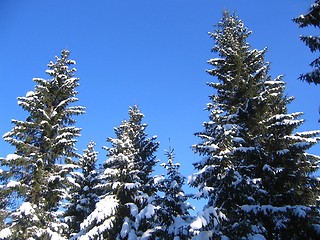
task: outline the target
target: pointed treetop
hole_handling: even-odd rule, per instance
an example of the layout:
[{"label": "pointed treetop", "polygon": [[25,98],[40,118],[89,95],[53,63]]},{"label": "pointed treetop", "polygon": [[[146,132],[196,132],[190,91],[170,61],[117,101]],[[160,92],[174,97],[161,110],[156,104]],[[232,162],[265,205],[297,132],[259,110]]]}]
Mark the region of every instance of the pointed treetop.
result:
[{"label": "pointed treetop", "polygon": [[174,152],[174,148],[171,147],[170,138],[169,141],[170,145],[169,143],[169,148],[167,151],[165,148],[164,152],[165,150],[165,154],[168,160],[168,164],[172,164],[173,162],[173,160],[175,156]]},{"label": "pointed treetop", "polygon": [[[216,25],[217,28],[215,33],[208,33],[216,40],[217,44],[212,50],[214,52],[218,52],[221,57],[225,57],[231,53],[236,49],[241,51],[244,47],[249,49],[249,45],[246,41],[247,37],[251,35],[251,31],[249,31],[247,27],[245,27],[243,23],[236,14],[234,11],[231,15],[229,11],[224,11],[222,20]],[[225,46],[225,51],[221,51],[219,45]]]},{"label": "pointed treetop", "polygon": [[141,113],[141,112],[136,104],[134,104],[134,106],[129,108],[129,111],[128,112],[130,117],[129,122],[133,122],[139,124],[142,120],[144,116],[145,115]]},{"label": "pointed treetop", "polygon": [[64,79],[74,77],[74,72],[77,70],[74,68],[69,69],[69,66],[76,64],[77,63],[73,60],[69,59],[68,58],[70,54],[69,50],[64,49],[64,50],[61,51],[61,57],[55,56],[56,61],[55,63],[51,61],[50,61],[48,65],[49,69],[45,72],[51,76],[57,76],[58,74],[58,77]]}]

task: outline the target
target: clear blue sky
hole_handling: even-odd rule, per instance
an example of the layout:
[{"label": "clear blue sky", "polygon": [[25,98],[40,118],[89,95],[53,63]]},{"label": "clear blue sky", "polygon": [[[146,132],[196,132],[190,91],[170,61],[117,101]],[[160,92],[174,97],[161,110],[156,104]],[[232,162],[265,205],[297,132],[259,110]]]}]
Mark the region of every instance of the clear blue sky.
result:
[{"label": "clear blue sky", "polygon": [[[216,80],[205,73],[205,69],[210,68],[206,61],[216,56],[211,52],[214,42],[207,34],[221,18],[223,10],[236,11],[240,17],[253,33],[249,40],[253,48],[262,49],[268,47],[266,61],[271,62],[271,75],[275,77],[284,73],[288,96],[295,96],[296,100],[289,106],[290,112],[303,111],[306,122],[300,130],[320,130],[318,110],[320,104],[319,87],[301,82],[297,79],[300,73],[308,71],[308,64],[315,58],[299,39],[299,34],[306,33],[320,34],[314,29],[308,30],[299,29],[290,19],[306,12],[313,0],[273,0],[267,1],[245,0],[107,0],[84,1],[78,0],[57,0],[53,1],[35,0],[0,0],[0,82],[0,136],[12,129],[11,119],[25,120],[26,114],[17,104],[16,98],[34,89],[33,77],[49,78],[45,73],[47,63],[52,60],[65,48],[70,49],[72,59],[76,60],[77,75],[80,79],[79,96],[79,104],[87,108],[87,113],[77,118],[77,126],[83,129],[77,148],[81,151],[92,138],[97,144],[96,150],[100,152],[100,162],[105,160],[105,151],[100,148],[106,144],[106,138],[114,136],[113,128],[127,117],[128,107],[136,103],[145,115],[145,122],[149,124],[147,131],[150,135],[156,135],[161,143],[157,158],[166,162],[162,149],[168,148],[169,138],[176,151],[176,160],[182,164],[182,173],[187,176],[194,172],[192,164],[201,158],[191,152],[190,146],[199,140],[192,135],[203,128],[201,123],[208,120],[208,113],[203,110],[212,91],[205,83]],[[0,144],[0,156],[4,157],[15,150],[1,139]],[[320,155],[320,147],[314,147],[312,152]]]}]

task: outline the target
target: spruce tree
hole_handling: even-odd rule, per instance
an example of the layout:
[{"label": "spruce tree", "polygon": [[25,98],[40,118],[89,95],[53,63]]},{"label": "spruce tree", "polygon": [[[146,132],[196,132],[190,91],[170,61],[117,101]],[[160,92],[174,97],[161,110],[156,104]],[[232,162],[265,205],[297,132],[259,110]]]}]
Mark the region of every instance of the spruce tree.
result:
[{"label": "spruce tree", "polygon": [[80,136],[80,129],[74,126],[75,122],[74,116],[84,113],[84,107],[74,106],[78,99],[76,97],[77,93],[76,88],[79,84],[79,79],[74,77],[76,69],[72,67],[76,61],[68,59],[69,51],[63,50],[60,57],[56,57],[56,61],[48,64],[49,69],[45,72],[52,78],[48,80],[38,78],[32,79],[36,84],[34,90],[27,93],[25,97],[18,97],[18,105],[28,113],[26,121],[13,120],[14,128],[4,135],[4,140],[11,144],[15,149],[14,154],[9,154],[7,158],[1,159],[1,165],[5,171],[5,183],[6,199],[10,199],[10,210],[9,219],[11,223],[9,228],[13,239],[42,238],[40,239],[53,238],[58,239],[62,237],[67,226],[60,219],[59,207],[65,196],[68,188],[68,176],[74,167],[72,159],[78,157],[75,147],[76,137]]},{"label": "spruce tree", "polygon": [[174,163],[174,149],[169,149],[166,153],[168,161],[160,165],[165,168],[167,172],[166,176],[161,176],[156,179],[157,188],[163,195],[157,197],[155,203],[159,208],[156,213],[157,225],[157,231],[156,236],[160,239],[173,239],[177,240],[182,239],[186,239],[190,238],[189,227],[191,216],[190,218],[189,210],[193,208],[191,206],[187,201],[189,196],[186,195],[182,188],[185,182],[185,178],[180,172],[180,163]]},{"label": "spruce tree", "polygon": [[90,214],[95,209],[95,205],[98,200],[98,195],[97,190],[95,187],[98,183],[96,164],[97,160],[97,153],[94,148],[96,144],[91,140],[80,158],[79,164],[82,172],[77,171],[70,173],[73,179],[71,189],[68,199],[67,210],[65,214],[66,221],[69,226],[69,231],[70,235],[77,234],[80,230],[80,225]]},{"label": "spruce tree", "polygon": [[[8,212],[7,213],[8,207],[8,201],[10,201],[6,198],[5,187],[4,177],[3,174],[5,173],[1,168],[0,171],[0,229],[4,229],[5,227],[5,220],[7,216]],[[0,238],[1,240],[1,235]]]},{"label": "spruce tree", "polygon": [[111,143],[111,147],[104,147],[108,152],[108,159],[103,163],[103,170],[99,178],[101,182],[97,187],[102,193],[95,209],[82,224],[82,231],[74,238],[81,239],[141,239],[151,236],[153,231],[154,226],[152,218],[155,212],[156,208],[152,203],[155,197],[156,189],[153,184],[153,178],[151,175],[156,162],[155,153],[159,145],[155,136],[149,139],[145,130],[147,125],[142,123],[143,115],[135,104],[134,106],[129,109],[129,120],[124,120],[119,127],[115,128],[116,138],[108,138],[108,142]]},{"label": "spruce tree", "polygon": [[210,34],[216,42],[213,52],[218,54],[217,58],[209,60],[209,64],[214,68],[207,72],[218,79],[218,83],[207,84],[215,90],[210,98],[211,102],[207,104],[207,109],[210,113],[209,121],[204,123],[204,131],[195,134],[200,138],[201,142],[193,146],[194,151],[203,156],[202,160],[193,165],[199,171],[190,177],[190,185],[199,188],[198,197],[207,198],[208,202],[191,225],[199,239],[219,238],[242,239],[254,238],[267,239],[303,239],[307,236],[315,236],[319,220],[316,208],[319,185],[313,174],[318,168],[319,157],[308,154],[304,151],[316,144],[319,131],[300,133],[292,133],[304,121],[298,118],[302,113],[287,114],[287,105],[292,99],[283,95],[285,85],[280,76],[272,81],[268,73],[270,65],[264,62],[265,51],[251,50],[247,40],[251,33],[235,13],[224,12],[224,16],[217,26],[216,31]]},{"label": "spruce tree", "polygon": [[[311,26],[318,28],[320,27],[320,14],[319,16],[320,8],[320,1],[316,0],[314,4],[312,4],[308,12],[308,13],[305,14],[293,19],[294,22],[298,24],[300,28]],[[307,73],[303,74],[301,74],[299,78],[309,83],[319,84],[320,82],[320,56],[310,63],[310,65],[313,69],[313,70]],[[320,36],[303,36],[303,34],[300,38],[309,48],[311,52],[319,52],[320,50]]]}]

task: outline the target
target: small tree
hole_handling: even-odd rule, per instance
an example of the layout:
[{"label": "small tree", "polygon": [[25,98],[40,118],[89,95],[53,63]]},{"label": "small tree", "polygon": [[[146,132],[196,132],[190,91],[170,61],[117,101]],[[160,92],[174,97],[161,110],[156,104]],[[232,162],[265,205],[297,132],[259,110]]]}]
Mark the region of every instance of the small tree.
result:
[{"label": "small tree", "polygon": [[155,211],[155,207],[152,203],[155,196],[156,190],[153,184],[153,178],[151,174],[156,163],[155,154],[159,144],[155,141],[157,137],[148,138],[145,132],[146,124],[142,124],[143,115],[135,104],[129,111],[129,121],[123,121],[119,127],[115,128],[116,138],[107,138],[112,146],[104,148],[108,151],[108,158],[103,165],[103,170],[99,176],[101,183],[98,187],[103,194],[100,197],[100,201],[96,204],[96,208],[82,224],[82,230],[75,238],[81,239],[81,236],[91,239],[96,239],[100,238],[107,239],[130,239],[143,238],[151,235],[154,225],[151,221]]},{"label": "small tree", "polygon": [[182,188],[185,182],[185,177],[181,175],[180,170],[179,172],[180,164],[178,163],[174,163],[174,149],[170,149],[166,153],[167,159],[168,159],[167,163],[160,164],[167,170],[166,177],[158,177],[156,181],[159,191],[164,195],[158,197],[155,202],[159,208],[156,215],[157,221],[157,225],[158,230],[156,236],[160,239],[186,239],[190,238],[189,227],[191,219],[189,212],[190,209],[192,209],[191,205],[187,202],[188,196],[184,192]]},{"label": "small tree", "polygon": [[71,174],[73,178],[73,185],[71,189],[71,193],[69,197],[68,196],[69,201],[65,215],[66,220],[69,226],[69,231],[71,235],[80,232],[80,224],[94,211],[96,202],[98,201],[98,196],[97,191],[95,187],[98,183],[98,178],[97,180],[98,173],[96,169],[97,155],[98,153],[94,150],[95,144],[93,141],[90,141],[87,147],[83,152],[83,154],[80,158],[80,164],[81,172],[76,171]]},{"label": "small tree", "polygon": [[[63,235],[64,230],[67,226],[60,221],[60,215],[58,211],[61,202],[65,197],[68,186],[68,176],[74,165],[72,159],[78,157],[75,147],[76,137],[80,136],[80,129],[73,126],[75,122],[73,117],[84,113],[84,107],[70,106],[78,100],[76,88],[79,84],[79,79],[74,77],[75,69],[70,67],[76,62],[69,59],[69,50],[62,50],[60,58],[56,56],[56,62],[50,62],[46,73],[53,77],[49,80],[37,78],[33,79],[36,83],[34,91],[28,92],[25,97],[18,97],[18,104],[29,113],[25,121],[13,120],[14,128],[4,135],[4,139],[15,148],[15,154],[9,154],[7,158],[1,159],[1,166],[6,170],[4,182],[6,182],[4,189],[6,193],[6,199],[10,199],[10,207],[11,211],[9,217],[12,222],[10,228],[14,237],[21,239],[25,239],[29,237],[39,238],[52,237],[59,238]],[[24,221],[19,213],[24,213],[34,221]],[[21,202],[22,206],[15,206]]]},{"label": "small tree", "polygon": [[[298,24],[300,28],[311,26],[318,28],[320,27],[320,17],[319,13],[320,9],[320,1],[316,0],[314,4],[312,4],[310,8],[308,13],[305,14],[293,19],[294,22]],[[309,83],[319,84],[320,82],[320,56],[313,61],[310,65],[313,69],[312,71],[305,74],[301,74],[299,78]],[[320,36],[301,36],[300,39],[309,47],[311,52],[319,52],[320,48]]]}]

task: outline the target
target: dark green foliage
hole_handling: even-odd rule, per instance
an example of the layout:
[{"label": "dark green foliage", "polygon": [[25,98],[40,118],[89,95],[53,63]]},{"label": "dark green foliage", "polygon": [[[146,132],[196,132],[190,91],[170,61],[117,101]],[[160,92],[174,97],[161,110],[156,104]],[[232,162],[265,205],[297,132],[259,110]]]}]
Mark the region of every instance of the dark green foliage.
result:
[{"label": "dark green foliage", "polygon": [[95,144],[93,141],[90,141],[87,147],[83,152],[83,154],[80,158],[80,164],[81,172],[76,171],[71,174],[73,178],[73,185],[71,188],[70,193],[68,198],[69,202],[67,206],[67,210],[65,214],[66,221],[69,226],[69,232],[74,234],[80,232],[80,225],[90,214],[95,209],[95,205],[98,200],[98,193],[95,187],[99,182],[98,177],[98,173],[96,169],[97,155],[98,153],[94,150]]},{"label": "dark green foliage", "polygon": [[[59,220],[60,216],[57,211],[69,185],[68,176],[74,167],[72,158],[78,156],[75,150],[76,137],[80,136],[80,129],[73,126],[75,121],[72,117],[83,113],[85,108],[71,105],[77,101],[75,88],[79,85],[79,79],[74,77],[75,68],[71,68],[76,62],[69,59],[69,50],[63,50],[60,58],[56,57],[56,62],[49,62],[47,73],[52,78],[48,80],[37,78],[33,79],[36,83],[34,91],[26,93],[26,97],[18,97],[18,103],[28,114],[25,121],[12,120],[14,126],[12,130],[4,135],[4,139],[15,148],[14,154],[9,154],[7,158],[1,159],[1,166],[5,169],[4,178],[5,185],[4,190],[11,212],[9,217],[12,222],[13,234],[22,239],[33,236],[38,237],[46,235],[57,236],[64,232],[66,225]],[[33,221],[20,222],[17,212],[25,212]],[[15,205],[22,202],[25,209]]]},{"label": "dark green foliage", "polygon": [[181,164],[177,163],[174,163],[174,150],[170,148],[166,153],[168,161],[165,163],[161,164],[167,171],[166,177],[162,176],[157,178],[156,184],[157,182],[158,189],[163,196],[158,196],[155,201],[155,203],[159,208],[156,213],[157,225],[157,231],[156,236],[160,239],[188,239],[190,236],[189,229],[190,215],[188,211],[192,208],[188,202],[187,203],[188,197],[184,192],[182,188],[185,182],[185,177],[182,176],[179,170]]},{"label": "dark green foliage", "polygon": [[[308,13],[293,19],[294,22],[298,24],[300,28],[311,26],[318,28],[320,27],[320,14],[319,16],[320,8],[320,1],[316,0],[315,2],[310,8]],[[319,57],[314,60],[314,61],[310,63],[310,65],[313,69],[313,70],[305,74],[301,74],[299,78],[309,83],[319,84],[320,82],[320,57]],[[301,40],[308,46],[311,52],[319,52],[320,48],[320,36],[300,36]]]},{"label": "dark green foliage", "polygon": [[[288,99],[283,95],[285,86],[280,77],[274,80],[268,75],[269,65],[264,62],[265,51],[251,50],[246,38],[251,34],[236,15],[225,12],[222,20],[217,26],[217,30],[211,35],[217,43],[212,50],[220,56],[209,61],[213,68],[207,72],[216,77],[220,82],[208,84],[216,90],[206,108],[210,111],[210,121],[204,124],[204,131],[196,134],[202,141],[193,147],[196,152],[205,157],[194,165],[199,172],[192,176],[190,183],[199,189],[199,196],[208,198],[208,203],[199,216],[192,225],[195,230],[213,237],[221,237],[226,236],[232,239],[243,239],[259,237],[267,239],[286,239],[285,231],[290,231],[292,239],[302,239],[303,236],[316,234],[319,222],[319,215],[315,208],[319,194],[319,182],[312,176],[318,168],[319,157],[304,152],[318,142],[319,131],[299,133],[292,133],[296,128],[302,124],[303,120],[298,119],[301,113],[287,114],[287,104],[293,99]],[[296,228],[293,223],[305,224],[300,228]]]},{"label": "dark green foliage", "polygon": [[129,120],[123,121],[119,127],[115,128],[116,138],[108,138],[108,142],[111,143],[111,147],[106,147],[108,159],[103,164],[103,168],[99,177],[101,181],[97,187],[100,192],[100,199],[91,215],[84,221],[83,228],[75,238],[82,236],[92,239],[134,239],[153,234],[154,224],[152,220],[156,207],[152,203],[157,190],[153,183],[153,177],[151,177],[154,165],[156,164],[155,153],[159,144],[155,141],[157,137],[148,138],[145,132],[147,125],[142,123],[143,115],[136,105],[129,109]]}]

